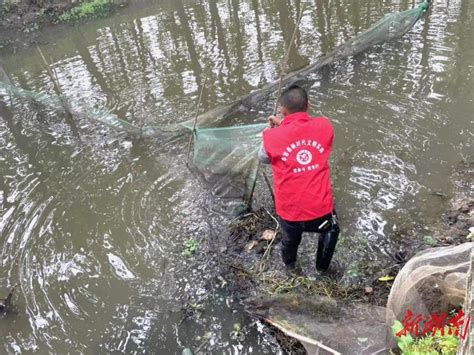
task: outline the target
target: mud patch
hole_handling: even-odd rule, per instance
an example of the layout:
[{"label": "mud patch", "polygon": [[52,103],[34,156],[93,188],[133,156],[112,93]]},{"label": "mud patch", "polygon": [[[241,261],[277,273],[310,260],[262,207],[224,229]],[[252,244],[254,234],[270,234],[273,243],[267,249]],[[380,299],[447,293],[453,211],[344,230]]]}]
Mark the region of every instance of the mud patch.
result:
[{"label": "mud patch", "polygon": [[[60,18],[70,10],[81,5],[84,1],[73,2],[69,1],[43,1],[39,2],[31,1],[25,1],[14,3],[5,2],[0,5],[0,50],[13,49],[13,53],[20,47],[27,46],[40,41],[42,30],[52,26],[59,25],[64,21]],[[127,0],[111,1],[106,14],[108,15],[127,4]]]},{"label": "mud patch", "polygon": [[2,19],[0,23],[0,30],[4,31],[9,29],[9,33],[16,31],[26,33],[32,33],[47,25],[55,24],[59,22],[59,16],[73,7],[77,6],[77,3],[64,1],[60,2],[53,2],[40,4],[33,2],[22,2],[14,4],[5,3],[0,6],[0,18]]}]

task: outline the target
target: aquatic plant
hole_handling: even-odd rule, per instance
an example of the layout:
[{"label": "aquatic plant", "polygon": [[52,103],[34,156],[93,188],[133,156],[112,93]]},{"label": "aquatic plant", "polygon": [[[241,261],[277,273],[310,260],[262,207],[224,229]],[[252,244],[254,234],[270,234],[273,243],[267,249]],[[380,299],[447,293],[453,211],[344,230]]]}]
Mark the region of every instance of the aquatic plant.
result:
[{"label": "aquatic plant", "polygon": [[62,22],[71,22],[85,19],[90,18],[95,18],[104,17],[108,15],[111,9],[112,1],[110,0],[91,0],[93,1],[84,2],[61,15],[59,18]]},{"label": "aquatic plant", "polygon": [[184,249],[182,252],[182,255],[185,256],[190,256],[194,255],[198,247],[198,243],[197,241],[193,239],[189,239],[183,243]]}]

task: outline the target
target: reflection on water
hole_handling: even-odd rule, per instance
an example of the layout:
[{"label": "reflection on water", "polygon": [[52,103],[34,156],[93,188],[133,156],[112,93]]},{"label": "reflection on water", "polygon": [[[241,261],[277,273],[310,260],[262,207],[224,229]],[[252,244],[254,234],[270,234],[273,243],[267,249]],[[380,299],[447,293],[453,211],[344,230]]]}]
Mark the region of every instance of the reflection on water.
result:
[{"label": "reflection on water", "polygon": [[[228,306],[216,278],[215,260],[182,257],[182,242],[188,238],[219,237],[227,219],[209,211],[206,194],[184,167],[187,137],[141,142],[84,119],[68,120],[60,112],[5,96],[0,102],[0,232],[2,247],[0,277],[2,287],[19,282],[21,291],[16,295],[17,313],[1,320],[0,331],[4,351],[143,352],[175,353],[184,347],[202,346],[234,353],[275,351],[255,326],[250,326],[243,342],[228,337],[234,322],[248,321],[237,306]],[[468,126],[474,108],[472,79],[474,50],[471,41],[474,31],[472,3],[467,0],[437,1],[424,19],[400,41],[385,44],[315,74],[311,92],[313,112],[321,111],[333,120],[336,128],[333,177],[338,209],[345,232],[337,256],[351,265],[367,259],[382,264],[398,246],[395,233],[423,221],[437,218],[444,202],[430,192],[450,193],[448,177],[461,158],[468,155],[473,132]],[[71,28],[56,27],[53,33],[44,33],[42,48],[52,62],[64,92],[74,102],[85,99],[92,105],[108,107],[121,118],[137,124],[182,122],[192,114],[203,75],[209,83],[202,102],[203,111],[230,102],[276,78],[280,59],[288,46],[302,2],[298,1],[200,1],[137,2],[116,17]],[[298,48],[290,55],[289,67],[295,69],[304,66],[366,28],[388,12],[409,9],[415,4],[407,1],[312,1],[307,2],[297,38]],[[15,83],[26,89],[54,93],[54,86],[34,49],[4,57],[6,69]],[[182,306],[205,298],[205,312],[183,321]],[[203,336],[211,330],[209,341]]]}]

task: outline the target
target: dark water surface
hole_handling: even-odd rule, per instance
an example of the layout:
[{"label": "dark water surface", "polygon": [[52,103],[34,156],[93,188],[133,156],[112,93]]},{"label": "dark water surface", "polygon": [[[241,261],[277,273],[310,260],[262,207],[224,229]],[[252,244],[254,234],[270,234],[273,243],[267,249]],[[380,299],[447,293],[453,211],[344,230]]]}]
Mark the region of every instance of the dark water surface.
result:
[{"label": "dark water surface", "polygon": [[[187,137],[159,140],[135,141],[123,134],[85,119],[70,121],[62,114],[41,106],[5,96],[0,98],[0,234],[1,247],[0,285],[6,294],[7,286],[18,283],[14,312],[0,319],[1,352],[105,353],[114,352],[167,354],[180,352],[186,346],[228,353],[272,353],[278,351],[261,327],[248,318],[240,307],[228,301],[213,261],[205,257],[187,258],[181,255],[184,240],[221,237],[220,230],[230,219],[210,211],[204,202],[205,191],[184,166]],[[474,95],[474,4],[473,0],[436,1],[428,13],[402,40],[385,44],[315,74],[311,93],[313,114],[320,111],[332,119],[337,130],[333,163],[333,184],[344,230],[338,253],[352,271],[362,262],[377,264],[398,248],[400,233],[422,223],[435,222],[445,203],[435,192],[451,196],[450,175],[462,160],[472,158]],[[122,118],[138,124],[162,124],[183,121],[192,115],[202,78],[207,75],[209,84],[203,98],[202,111],[230,102],[276,78],[280,61],[290,40],[301,2],[280,0],[210,1],[137,1],[109,19],[70,27],[57,26],[45,32],[39,43],[57,73],[63,90],[72,101],[86,98],[92,104],[110,108]],[[291,54],[289,68],[300,68],[368,27],[388,12],[404,10],[416,5],[410,1],[344,1],[308,0],[297,37],[298,49]],[[54,93],[54,87],[34,46],[14,54],[3,53],[4,67],[16,84],[26,89]],[[205,312],[182,322],[181,307],[187,303],[202,302]],[[245,324],[245,339],[235,341],[229,335],[235,322]]]}]

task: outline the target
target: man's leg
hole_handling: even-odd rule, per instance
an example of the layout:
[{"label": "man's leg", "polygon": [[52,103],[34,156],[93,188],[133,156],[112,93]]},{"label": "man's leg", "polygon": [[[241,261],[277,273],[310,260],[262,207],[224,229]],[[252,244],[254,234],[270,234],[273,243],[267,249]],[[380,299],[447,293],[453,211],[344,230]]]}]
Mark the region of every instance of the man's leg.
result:
[{"label": "man's leg", "polygon": [[304,231],[319,233],[319,237],[317,255],[316,266],[319,271],[326,271],[329,267],[336,245],[339,233],[339,228],[337,222],[337,217],[335,211],[334,212],[313,220],[303,223],[305,224]]},{"label": "man's leg", "polygon": [[319,237],[317,254],[316,267],[319,271],[327,271],[329,267],[337,242],[340,231],[338,224],[336,215],[334,213],[334,217],[332,217],[328,228],[321,233]]},{"label": "man's leg", "polygon": [[291,265],[295,263],[297,259],[297,253],[300,242],[301,242],[302,232],[298,225],[298,222],[289,222],[284,220],[280,218],[280,224],[282,229],[282,233],[281,252],[283,262],[287,265]]}]

